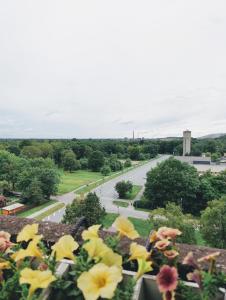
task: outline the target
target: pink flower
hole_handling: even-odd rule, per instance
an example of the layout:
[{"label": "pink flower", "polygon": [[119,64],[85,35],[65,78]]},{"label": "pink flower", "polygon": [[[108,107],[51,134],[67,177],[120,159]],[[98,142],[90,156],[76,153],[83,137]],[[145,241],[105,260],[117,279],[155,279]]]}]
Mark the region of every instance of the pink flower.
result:
[{"label": "pink flower", "polygon": [[198,258],[198,262],[202,262],[206,261],[209,262],[217,259],[215,258],[219,256],[220,256],[220,252],[215,252],[211,254],[210,254],[199,259]]},{"label": "pink flower", "polygon": [[157,276],[156,279],[158,286],[159,290],[164,293],[173,291],[176,289],[178,282],[178,273],[176,268],[175,267],[171,267],[167,265],[164,265],[160,270],[160,271]]},{"label": "pink flower", "polygon": [[180,230],[172,228],[166,227],[161,227],[157,232],[157,237],[160,239],[175,239],[177,236],[182,234],[182,232]]},{"label": "pink flower", "polygon": [[0,237],[0,252],[3,253],[9,248],[13,245],[10,241],[5,239],[6,238]]},{"label": "pink flower", "polygon": [[155,243],[155,247],[159,250],[165,250],[166,247],[170,245],[170,241],[169,241],[166,239],[159,241]]},{"label": "pink flower", "polygon": [[193,253],[194,252],[189,252],[184,258],[182,264],[188,265],[194,267],[194,268],[198,268],[198,266],[194,258]]},{"label": "pink flower", "polygon": [[164,252],[164,256],[165,256],[169,259],[173,259],[179,255],[179,253],[175,250],[167,250],[165,251]]},{"label": "pink flower", "polygon": [[10,239],[11,235],[7,232],[3,231],[0,231],[0,238],[4,238],[5,240],[10,241]]},{"label": "pink flower", "polygon": [[195,282],[200,286],[201,286],[201,282],[202,278],[201,279],[201,274],[198,270],[194,270],[196,271],[187,274],[187,278],[189,281],[193,281]]}]

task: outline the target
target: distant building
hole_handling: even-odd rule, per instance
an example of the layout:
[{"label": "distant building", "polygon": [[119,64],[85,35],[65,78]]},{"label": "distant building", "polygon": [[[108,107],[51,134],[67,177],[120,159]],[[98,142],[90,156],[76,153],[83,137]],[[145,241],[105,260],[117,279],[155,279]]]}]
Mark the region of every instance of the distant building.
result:
[{"label": "distant building", "polygon": [[190,155],[191,151],[191,131],[187,130],[183,132],[183,156],[188,155]]},{"label": "distant building", "polygon": [[13,215],[25,209],[25,205],[24,205],[20,203],[15,203],[13,204],[12,204],[8,206],[2,208],[2,214],[5,215]]}]

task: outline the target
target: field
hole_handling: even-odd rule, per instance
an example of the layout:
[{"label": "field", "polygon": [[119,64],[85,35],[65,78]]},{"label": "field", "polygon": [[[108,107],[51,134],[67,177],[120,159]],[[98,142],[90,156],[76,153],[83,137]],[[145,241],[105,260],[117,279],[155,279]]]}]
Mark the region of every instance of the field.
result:
[{"label": "field", "polygon": [[79,170],[71,173],[69,172],[62,172],[61,177],[61,181],[59,185],[58,192],[60,195],[65,193],[70,192],[80,187],[81,186],[89,184],[103,178],[103,176],[98,172],[94,172],[83,170]]},{"label": "field", "polygon": [[[150,231],[152,228],[151,224],[146,220],[144,220],[136,218],[129,217],[129,219],[133,224],[136,230],[137,230],[141,237],[145,237],[144,238],[149,236]],[[111,213],[107,213],[102,223],[105,228],[109,228],[111,226],[118,215],[118,214]]]}]

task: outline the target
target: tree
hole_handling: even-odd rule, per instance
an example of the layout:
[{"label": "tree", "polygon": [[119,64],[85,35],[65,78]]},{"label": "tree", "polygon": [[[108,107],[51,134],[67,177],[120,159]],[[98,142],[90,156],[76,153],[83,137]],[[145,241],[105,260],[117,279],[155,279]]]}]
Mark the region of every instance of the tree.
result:
[{"label": "tree", "polygon": [[83,217],[85,217],[87,222],[89,226],[100,223],[105,215],[105,209],[102,207],[99,199],[95,193],[90,193],[83,199],[75,199],[72,203],[72,204],[67,205],[66,208],[65,213],[63,217],[63,223],[70,224],[75,224],[78,218]]},{"label": "tree", "polygon": [[62,159],[62,163],[64,170],[72,172],[73,171],[77,169],[78,168],[78,164],[76,158],[76,156],[72,150],[65,150],[63,153]]},{"label": "tree", "polygon": [[128,150],[130,158],[130,159],[135,160],[139,160],[140,156],[140,147],[138,146],[129,146]]},{"label": "tree", "polygon": [[104,165],[101,169],[101,173],[103,176],[107,176],[111,173],[111,169],[109,165]]},{"label": "tree", "polygon": [[101,168],[104,164],[104,156],[102,152],[100,151],[94,151],[90,156],[88,162],[89,168],[93,171],[98,171],[96,172],[100,171]]},{"label": "tree", "polygon": [[24,146],[22,150],[21,151],[21,156],[28,158],[32,158],[41,157],[42,152],[41,151],[39,147],[36,146],[38,145],[31,145],[29,146]]},{"label": "tree", "polygon": [[220,248],[226,248],[226,197],[224,197],[219,200],[215,200],[208,202],[208,207],[202,212],[201,219],[201,230],[203,237],[208,243],[210,246]]},{"label": "tree", "polygon": [[124,167],[127,168],[132,166],[132,163],[130,159],[126,159],[126,161],[124,163]]},{"label": "tree", "polygon": [[88,169],[88,159],[86,158],[82,158],[78,161],[80,161],[81,169],[84,170]]},{"label": "tree", "polygon": [[133,186],[131,182],[129,181],[121,181],[116,184],[115,189],[119,195],[119,198],[126,198],[127,194],[132,192]]},{"label": "tree", "polygon": [[22,194],[22,198],[25,203],[28,203],[33,205],[37,205],[43,202],[43,198],[44,199],[41,186],[42,184],[41,182],[36,179],[38,178],[34,178],[26,188],[23,192]]},{"label": "tree", "polygon": [[1,181],[0,182],[0,193],[6,196],[9,194],[10,188],[9,183],[5,180]]},{"label": "tree", "polygon": [[169,158],[168,160],[164,161],[159,164],[149,172],[147,174],[147,182],[146,180],[144,195],[146,199],[150,201],[150,206],[153,210],[158,207],[164,207],[169,202],[174,202],[182,207],[184,212],[198,213],[196,197],[199,187],[200,183],[199,178],[197,171],[194,167],[173,158]]},{"label": "tree", "polygon": [[177,242],[192,244],[196,244],[196,238],[195,233],[194,222],[190,215],[184,215],[180,206],[175,204],[176,203],[167,203],[165,208],[159,208],[151,211],[150,215],[149,216],[150,221],[153,225],[153,228],[156,230],[161,227],[168,227],[175,228],[179,229],[182,233],[182,235],[177,238]]}]

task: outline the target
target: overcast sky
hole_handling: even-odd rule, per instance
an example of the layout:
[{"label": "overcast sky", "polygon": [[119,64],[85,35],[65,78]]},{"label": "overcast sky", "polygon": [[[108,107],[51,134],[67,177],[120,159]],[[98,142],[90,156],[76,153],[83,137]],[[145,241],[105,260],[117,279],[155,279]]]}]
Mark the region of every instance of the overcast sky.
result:
[{"label": "overcast sky", "polygon": [[191,129],[194,137],[217,132],[226,132],[226,0],[113,0],[0,0],[0,137],[86,138],[93,137],[120,137],[131,136],[134,129],[136,136],[153,137],[180,136],[185,128]]}]

